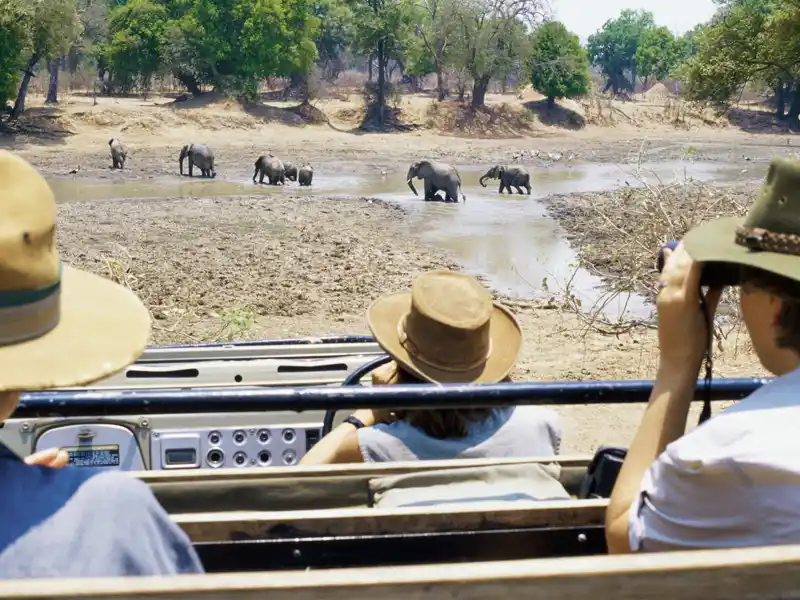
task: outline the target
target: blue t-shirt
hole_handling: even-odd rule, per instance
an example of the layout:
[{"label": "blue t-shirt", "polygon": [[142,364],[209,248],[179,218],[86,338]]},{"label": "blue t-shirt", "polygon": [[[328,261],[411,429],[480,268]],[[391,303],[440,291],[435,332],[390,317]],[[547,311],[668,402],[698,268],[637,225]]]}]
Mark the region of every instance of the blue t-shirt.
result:
[{"label": "blue t-shirt", "polygon": [[186,534],[173,522],[144,483],[122,472],[80,467],[51,468],[27,465],[0,443],[0,578],[73,577],[104,577],[138,575],[168,575],[203,572],[202,566]]}]

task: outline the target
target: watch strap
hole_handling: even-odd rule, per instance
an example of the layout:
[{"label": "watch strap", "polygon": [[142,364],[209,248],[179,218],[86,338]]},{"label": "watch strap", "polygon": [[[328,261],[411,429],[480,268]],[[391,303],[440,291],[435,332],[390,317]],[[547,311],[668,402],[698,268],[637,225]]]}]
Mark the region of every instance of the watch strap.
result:
[{"label": "watch strap", "polygon": [[365,425],[361,420],[356,417],[351,415],[344,419],[344,422],[349,423],[356,427],[356,429],[359,429],[365,427]]}]

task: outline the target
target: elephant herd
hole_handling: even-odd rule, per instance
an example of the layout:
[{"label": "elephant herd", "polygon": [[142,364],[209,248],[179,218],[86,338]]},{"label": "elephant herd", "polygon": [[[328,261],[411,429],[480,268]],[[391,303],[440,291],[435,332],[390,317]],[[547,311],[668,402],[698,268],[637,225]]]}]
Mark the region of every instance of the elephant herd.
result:
[{"label": "elephant herd", "polygon": [[[289,162],[284,162],[270,153],[258,157],[255,163],[255,170],[252,181],[264,184],[265,176],[271,185],[285,184],[285,180],[297,181],[300,186],[310,186],[313,178],[313,167],[307,163],[298,167]],[[215,159],[215,153],[210,147],[204,144],[189,143],[183,146],[179,156],[179,174],[184,175],[184,161],[188,161],[188,176],[193,176],[195,167],[199,168],[202,177],[216,178],[216,172],[214,167]],[[123,169],[127,156],[127,150],[118,138],[113,138],[108,141],[114,169]]]},{"label": "elephant herd", "polygon": [[[424,179],[424,200],[429,201],[437,200],[439,192],[444,193],[444,202],[458,202],[460,196],[462,201],[467,202],[462,190],[462,180],[456,168],[448,164],[430,160],[422,160],[411,163],[406,178],[407,184],[414,194],[418,195],[412,179]],[[263,185],[265,178],[270,185],[284,185],[286,180],[297,181],[300,186],[310,186],[313,178],[313,167],[307,163],[299,167],[275,157],[271,152],[258,157],[254,164],[255,169],[252,180]],[[494,165],[478,180],[484,188],[488,179],[496,179],[500,181],[499,193],[513,193],[512,188],[516,189],[519,194],[523,194],[523,187],[530,195],[532,190],[528,171],[522,166],[514,166]],[[193,176],[194,167],[199,168],[203,177],[216,177],[214,166],[215,156],[213,151],[208,145],[191,143],[183,146],[179,155],[180,175],[184,174],[183,167],[184,161],[188,159],[188,175]],[[127,156],[127,151],[118,138],[111,138],[109,145],[114,168],[123,169]]]}]

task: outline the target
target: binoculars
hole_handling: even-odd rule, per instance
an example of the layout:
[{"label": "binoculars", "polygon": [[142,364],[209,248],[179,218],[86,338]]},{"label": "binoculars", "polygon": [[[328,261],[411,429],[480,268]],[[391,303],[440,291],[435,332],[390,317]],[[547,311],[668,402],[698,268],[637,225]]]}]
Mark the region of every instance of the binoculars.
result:
[{"label": "binoculars", "polygon": [[[710,287],[737,286],[740,282],[740,267],[736,264],[720,262],[707,262],[702,264],[702,269],[700,285]],[[674,250],[677,246],[679,242],[675,241],[670,241],[659,251],[656,268],[659,273],[663,270],[665,260],[664,251],[667,249]]]}]

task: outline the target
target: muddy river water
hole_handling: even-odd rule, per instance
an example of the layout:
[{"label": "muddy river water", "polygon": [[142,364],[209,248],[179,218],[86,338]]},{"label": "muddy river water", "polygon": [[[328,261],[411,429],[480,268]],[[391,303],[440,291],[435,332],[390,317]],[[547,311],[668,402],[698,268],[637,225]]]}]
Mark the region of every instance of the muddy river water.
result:
[{"label": "muddy river water", "polygon": [[[59,202],[82,200],[109,201],[122,198],[178,198],[243,195],[310,194],[332,197],[365,196],[397,202],[411,212],[409,231],[424,241],[449,250],[471,273],[484,275],[497,290],[513,296],[536,297],[563,290],[569,281],[570,289],[586,306],[595,306],[605,293],[598,278],[577,267],[576,249],[571,247],[558,223],[547,215],[541,199],[547,195],[602,191],[626,184],[638,185],[631,165],[559,163],[545,169],[532,169],[532,195],[498,194],[499,181],[490,180],[484,189],[478,181],[486,166],[459,166],[467,202],[456,204],[423,201],[413,195],[405,183],[405,170],[346,173],[326,165],[316,167],[312,188],[300,188],[290,181],[285,187],[261,186],[251,183],[252,173],[225,173],[212,180],[176,176],[133,180],[126,178],[93,179],[62,177],[49,179]],[[642,166],[641,173],[647,181],[669,183],[690,177],[703,181],[727,182],[758,180],[766,167],[705,162],[663,162]],[[604,307],[603,312],[611,319],[621,316],[647,318],[653,309],[639,297],[619,298]],[[423,182],[414,180],[419,193],[423,188]]]}]

